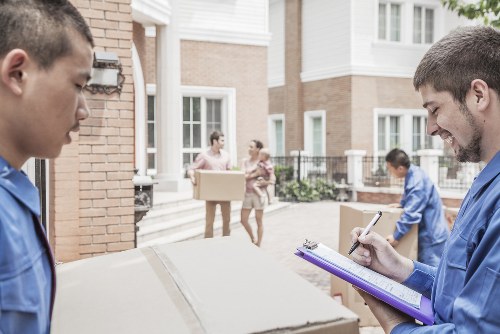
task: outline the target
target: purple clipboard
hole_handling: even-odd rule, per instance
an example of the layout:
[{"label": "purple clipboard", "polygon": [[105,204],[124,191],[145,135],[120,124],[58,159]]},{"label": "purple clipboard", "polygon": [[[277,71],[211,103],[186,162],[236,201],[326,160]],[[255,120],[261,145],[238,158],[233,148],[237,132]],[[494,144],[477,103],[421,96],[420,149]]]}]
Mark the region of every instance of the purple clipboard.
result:
[{"label": "purple clipboard", "polygon": [[304,247],[299,247],[295,253],[299,257],[317,266],[342,279],[358,287],[371,295],[416,319],[427,325],[434,325],[434,317],[430,299],[422,296],[419,309],[374,285],[332,264],[317,256]]}]

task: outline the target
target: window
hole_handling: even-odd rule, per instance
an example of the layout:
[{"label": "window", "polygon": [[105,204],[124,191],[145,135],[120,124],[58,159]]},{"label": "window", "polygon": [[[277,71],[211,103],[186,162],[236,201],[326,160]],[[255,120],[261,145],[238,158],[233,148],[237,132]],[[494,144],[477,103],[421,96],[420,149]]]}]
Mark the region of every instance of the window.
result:
[{"label": "window", "polygon": [[269,132],[269,143],[271,155],[276,156],[285,156],[285,148],[284,141],[285,133],[284,114],[273,114],[269,116],[269,123],[268,121],[270,131]]},{"label": "window", "polygon": [[325,127],[325,120],[326,114],[324,110],[319,110],[317,111],[308,111],[304,113],[304,144],[305,150],[309,152],[313,156],[326,156]]},{"label": "window", "polygon": [[222,99],[214,99],[202,97],[184,97],[183,98],[183,166],[191,164],[199,153],[206,147],[210,145],[208,137],[213,131],[218,130],[224,132],[222,106]]},{"label": "window", "polygon": [[414,6],[413,21],[413,43],[418,44],[429,44],[433,43],[434,39],[434,9],[426,8],[422,6]]},{"label": "window", "polygon": [[379,40],[384,40],[388,41],[401,42],[401,4],[383,3],[379,3],[378,22],[378,36]]},{"label": "window", "polygon": [[439,137],[433,137],[426,134],[427,111],[415,109],[375,109],[376,121],[375,141],[376,145],[374,152],[381,157],[388,153],[391,149],[400,148],[407,152],[410,155],[415,155],[418,150],[436,148],[442,148],[442,142]]},{"label": "window", "polygon": [[147,156],[147,175],[157,175],[157,154],[156,121],[156,97],[153,95],[148,95],[147,100],[147,146],[146,150]]}]

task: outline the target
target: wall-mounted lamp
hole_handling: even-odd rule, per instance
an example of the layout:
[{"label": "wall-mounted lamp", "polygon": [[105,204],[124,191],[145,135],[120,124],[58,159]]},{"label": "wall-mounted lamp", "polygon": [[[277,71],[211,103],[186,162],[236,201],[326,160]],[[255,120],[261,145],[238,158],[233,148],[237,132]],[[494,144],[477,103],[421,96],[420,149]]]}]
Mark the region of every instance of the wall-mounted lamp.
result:
[{"label": "wall-mounted lamp", "polygon": [[94,58],[91,79],[85,87],[89,91],[93,94],[104,93],[110,95],[117,91],[120,95],[125,78],[122,72],[122,66],[116,53],[110,52],[102,52],[96,51],[94,54]]}]

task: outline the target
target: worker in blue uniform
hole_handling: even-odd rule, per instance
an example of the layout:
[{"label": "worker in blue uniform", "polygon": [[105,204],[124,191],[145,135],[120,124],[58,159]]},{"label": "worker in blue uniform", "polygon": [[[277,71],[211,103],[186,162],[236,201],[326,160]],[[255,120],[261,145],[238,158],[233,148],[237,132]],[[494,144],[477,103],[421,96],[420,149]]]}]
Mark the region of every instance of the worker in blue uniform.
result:
[{"label": "worker in blue uniform", "polygon": [[90,78],[93,60],[93,40],[89,27],[77,9],[68,0],[1,0],[0,5],[0,312],[0,334],[49,334],[55,291],[54,261],[44,228],[40,223],[40,202],[37,188],[32,185],[27,176],[21,169],[30,157],[57,158],[63,145],[71,142],[70,132],[79,130],[79,123],[90,115],[82,89]]},{"label": "worker in blue uniform", "polygon": [[384,237],[371,231],[365,238],[359,238],[363,228],[355,228],[351,233],[353,242],[359,240],[361,244],[352,255],[355,261],[387,276],[431,298],[435,320],[433,326],[422,326],[408,316],[363,292],[358,291],[379,321],[386,333],[500,333],[500,308],[497,304],[500,299],[500,107],[500,31],[492,27],[470,26],[457,29],[433,45],[425,55],[417,68],[413,81],[415,88],[421,94],[424,108],[428,110],[427,132],[431,135],[437,135],[450,144],[458,161],[478,162],[483,161],[486,165],[474,181],[463,201],[438,267],[434,267],[410,260],[398,254]]},{"label": "worker in blue uniform", "polygon": [[400,218],[396,223],[396,228],[393,234],[388,235],[386,238],[392,246],[396,246],[399,242],[410,230],[414,224],[418,224],[418,261],[433,266],[437,266],[444,249],[445,243],[449,235],[449,230],[444,215],[441,198],[434,184],[427,175],[420,167],[411,164],[408,156],[403,150],[397,149],[393,149],[385,157],[388,171],[394,176],[398,178],[404,178],[404,191],[400,203],[389,205],[392,207],[402,207],[404,210]]}]

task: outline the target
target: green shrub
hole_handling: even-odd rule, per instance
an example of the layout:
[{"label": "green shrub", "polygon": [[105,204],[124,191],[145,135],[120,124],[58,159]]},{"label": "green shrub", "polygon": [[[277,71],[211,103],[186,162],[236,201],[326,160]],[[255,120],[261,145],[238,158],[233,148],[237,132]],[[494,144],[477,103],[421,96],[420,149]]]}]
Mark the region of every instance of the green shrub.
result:
[{"label": "green shrub", "polygon": [[335,199],[337,192],[334,184],[330,184],[328,183],[323,179],[317,179],[315,183],[315,190],[318,192],[320,199],[324,200]]},{"label": "green shrub", "polygon": [[285,200],[304,202],[309,202],[316,201],[320,200],[320,195],[316,189],[306,180],[298,181],[294,180],[287,183],[280,191],[280,196],[284,197]]}]

